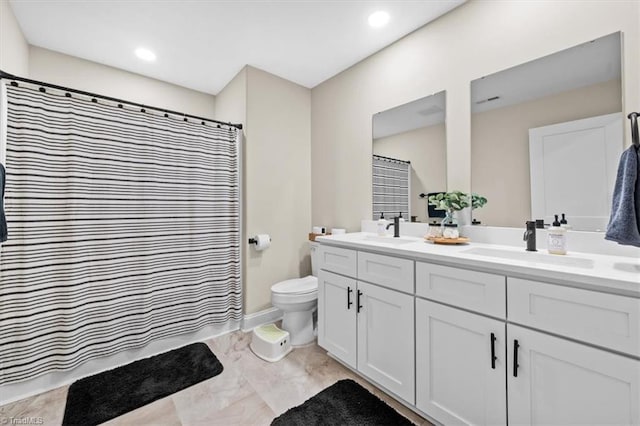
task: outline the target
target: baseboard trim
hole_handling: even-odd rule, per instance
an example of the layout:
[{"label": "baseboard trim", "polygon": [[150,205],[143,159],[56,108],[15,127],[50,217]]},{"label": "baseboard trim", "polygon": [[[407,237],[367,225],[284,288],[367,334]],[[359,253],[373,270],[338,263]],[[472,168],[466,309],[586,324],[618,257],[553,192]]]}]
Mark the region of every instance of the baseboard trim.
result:
[{"label": "baseboard trim", "polygon": [[252,331],[256,327],[265,324],[273,323],[281,319],[282,319],[283,313],[280,309],[273,307],[255,313],[244,315],[242,326],[242,332],[248,332]]}]

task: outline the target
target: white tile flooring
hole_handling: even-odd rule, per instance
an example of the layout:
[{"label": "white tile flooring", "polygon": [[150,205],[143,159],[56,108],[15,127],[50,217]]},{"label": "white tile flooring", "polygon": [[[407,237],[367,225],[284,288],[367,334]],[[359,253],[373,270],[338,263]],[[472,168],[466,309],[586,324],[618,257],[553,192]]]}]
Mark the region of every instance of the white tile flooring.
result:
[{"label": "white tile flooring", "polygon": [[[351,378],[380,398],[414,423],[421,425],[431,425],[427,421],[411,411],[328,356],[324,350],[316,345],[296,349],[278,363],[268,363],[256,357],[248,347],[252,335],[239,332],[234,332],[206,342],[224,366],[224,371],[219,375],[114,419],[104,424],[112,425],[268,425],[276,417],[290,408],[300,404],[320,391],[341,379]],[[29,419],[45,425],[60,425],[62,421],[68,385],[0,407],[0,424],[10,424],[15,420]]]}]

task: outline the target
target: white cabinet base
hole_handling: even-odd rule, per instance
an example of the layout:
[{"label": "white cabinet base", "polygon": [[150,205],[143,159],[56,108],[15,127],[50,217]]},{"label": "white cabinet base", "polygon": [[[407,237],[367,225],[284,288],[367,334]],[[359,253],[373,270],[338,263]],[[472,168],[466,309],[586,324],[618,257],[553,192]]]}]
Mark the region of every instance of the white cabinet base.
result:
[{"label": "white cabinet base", "polygon": [[356,296],[356,281],[352,279],[322,270],[318,272],[318,344],[348,365],[356,367]]},{"label": "white cabinet base", "polygon": [[415,404],[414,333],[414,297],[367,283],[358,282],[358,291],[362,293],[360,300],[362,307],[358,315],[358,359],[357,366],[358,370],[411,404]]},{"label": "white cabinet base", "polygon": [[[508,338],[508,389],[509,425],[640,425],[640,361],[618,355],[588,346],[509,324],[507,328]],[[517,378],[514,374],[514,341],[518,341],[517,360]]]},{"label": "white cabinet base", "polygon": [[[431,415],[444,424],[483,425],[505,425],[506,421],[505,346],[505,323],[424,300],[416,298],[416,404],[419,409]],[[491,358],[492,334],[495,360],[492,364]]]}]

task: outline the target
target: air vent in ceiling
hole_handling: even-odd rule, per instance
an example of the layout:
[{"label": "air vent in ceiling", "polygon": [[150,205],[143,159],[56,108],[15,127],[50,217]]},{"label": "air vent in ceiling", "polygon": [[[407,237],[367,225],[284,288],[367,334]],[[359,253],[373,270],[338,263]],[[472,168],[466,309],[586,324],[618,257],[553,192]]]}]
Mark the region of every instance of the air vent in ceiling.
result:
[{"label": "air vent in ceiling", "polygon": [[500,96],[494,96],[489,98],[477,101],[476,100],[476,104],[482,104],[487,102],[494,101],[500,99]]}]

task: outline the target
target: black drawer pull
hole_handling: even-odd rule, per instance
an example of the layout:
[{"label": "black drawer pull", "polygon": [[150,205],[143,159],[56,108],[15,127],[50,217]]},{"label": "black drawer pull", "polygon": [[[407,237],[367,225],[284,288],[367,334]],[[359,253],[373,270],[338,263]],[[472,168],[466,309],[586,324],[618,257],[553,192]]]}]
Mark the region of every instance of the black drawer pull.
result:
[{"label": "black drawer pull", "polygon": [[347,309],[350,310],[350,306],[354,303],[351,300],[351,293],[353,292],[353,288],[352,290],[348,285],[347,290],[348,294],[347,295]]},{"label": "black drawer pull", "polygon": [[514,357],[513,366],[513,376],[517,378],[517,371],[519,366],[518,361],[518,350],[520,345],[519,344],[518,340],[514,340],[514,348],[513,359]]},{"label": "black drawer pull", "polygon": [[360,303],[360,299],[363,293],[359,290],[357,292],[357,302],[356,300],[357,306],[357,313],[359,313],[362,308],[362,305]]},{"label": "black drawer pull", "polygon": [[496,338],[493,332],[490,336],[491,340],[491,368],[494,369],[496,368],[496,362],[497,358],[495,355],[495,344]]}]

